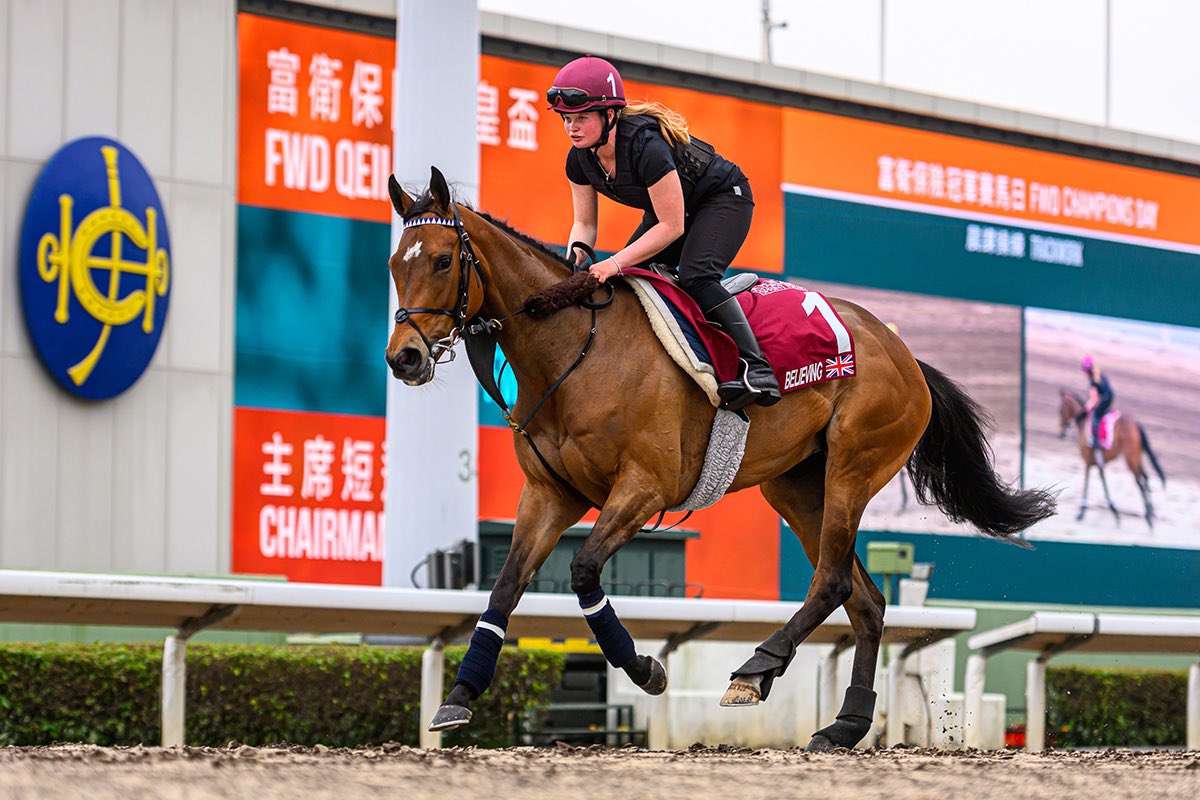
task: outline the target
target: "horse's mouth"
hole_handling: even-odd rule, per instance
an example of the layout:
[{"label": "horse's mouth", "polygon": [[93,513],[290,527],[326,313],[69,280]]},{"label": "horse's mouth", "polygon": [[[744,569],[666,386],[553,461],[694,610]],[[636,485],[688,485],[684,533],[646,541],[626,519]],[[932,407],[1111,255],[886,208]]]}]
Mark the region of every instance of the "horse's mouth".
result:
[{"label": "horse's mouth", "polygon": [[414,387],[424,385],[432,381],[434,374],[432,362],[427,360],[421,370],[421,371],[415,374],[405,374],[399,369],[393,366],[392,371],[393,377],[401,381],[406,385]]}]

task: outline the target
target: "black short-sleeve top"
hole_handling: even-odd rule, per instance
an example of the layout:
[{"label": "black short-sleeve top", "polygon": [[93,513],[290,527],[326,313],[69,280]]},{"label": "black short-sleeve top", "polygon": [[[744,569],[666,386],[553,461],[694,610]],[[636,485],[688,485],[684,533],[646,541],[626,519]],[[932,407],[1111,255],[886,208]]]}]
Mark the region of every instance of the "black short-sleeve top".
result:
[{"label": "black short-sleeve top", "polygon": [[708,144],[694,137],[689,144],[670,144],[663,136],[655,119],[647,116],[621,117],[617,125],[615,148],[616,162],[615,177],[609,180],[592,149],[572,147],[567,154],[566,173],[569,180],[578,185],[591,185],[598,192],[622,204],[653,212],[648,190],[671,171],[678,170],[684,195],[685,210],[693,210],[714,194],[729,190],[747,179],[737,165],[721,156]]}]

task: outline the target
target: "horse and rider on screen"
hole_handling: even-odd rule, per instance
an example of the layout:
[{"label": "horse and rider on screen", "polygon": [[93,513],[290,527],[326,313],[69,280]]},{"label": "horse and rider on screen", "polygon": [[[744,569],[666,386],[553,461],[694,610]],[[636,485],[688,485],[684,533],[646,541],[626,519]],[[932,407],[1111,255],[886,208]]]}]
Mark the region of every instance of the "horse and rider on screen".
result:
[{"label": "horse and rider on screen", "polygon": [[1084,464],[1084,482],[1077,520],[1082,521],[1086,515],[1089,480],[1094,467],[1099,475],[1107,507],[1119,526],[1121,513],[1110,495],[1105,467],[1123,459],[1133,476],[1143,501],[1143,517],[1152,529],[1156,513],[1151,498],[1151,485],[1143,456],[1150,463],[1165,488],[1166,477],[1151,446],[1145,429],[1134,417],[1114,408],[1115,394],[1108,376],[1091,355],[1085,355],[1079,364],[1088,381],[1088,395],[1086,399],[1075,391],[1061,387],[1059,413],[1060,439],[1065,439],[1072,424],[1077,427],[1080,455]]}]

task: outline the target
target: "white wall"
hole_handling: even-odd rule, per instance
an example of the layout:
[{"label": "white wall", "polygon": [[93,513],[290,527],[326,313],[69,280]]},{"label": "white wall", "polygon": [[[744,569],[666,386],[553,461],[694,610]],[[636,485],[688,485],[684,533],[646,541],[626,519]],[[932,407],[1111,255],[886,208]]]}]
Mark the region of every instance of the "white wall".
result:
[{"label": "white wall", "polygon": [[[236,61],[235,0],[0,0],[0,392],[0,567],[207,572],[228,571],[235,232]],[[43,370],[24,328],[17,285],[17,246],[26,200],[45,161],[66,142],[85,135],[106,135],[127,145],[151,173],[165,206],[172,243],[171,301],[165,329],[151,367],[127,393],[106,402],[82,402],[62,391]]]}]

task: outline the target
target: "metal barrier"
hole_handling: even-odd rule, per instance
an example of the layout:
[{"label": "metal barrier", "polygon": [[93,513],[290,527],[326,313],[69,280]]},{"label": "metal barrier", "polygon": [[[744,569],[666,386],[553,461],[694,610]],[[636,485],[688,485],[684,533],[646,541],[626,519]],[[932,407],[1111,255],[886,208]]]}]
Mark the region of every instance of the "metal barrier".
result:
[{"label": "metal barrier", "polygon": [[[468,636],[487,605],[488,592],[404,589],[174,577],[0,570],[0,622],[151,626],[174,628],[164,645],[162,694],[163,746],[178,746],[184,742],[186,640],[202,629],[324,633],[349,632],[420,637],[431,642],[422,659],[421,746],[437,747],[441,736],[424,730],[443,697],[444,643]],[[758,642],[765,640],[797,611],[800,604],[764,601],[634,597],[617,598],[621,619],[635,638],[666,640],[658,656],[665,661],[680,645],[695,639]],[[906,644],[904,655],[975,626],[975,610],[894,606],[886,609],[883,644]],[[573,595],[528,593],[524,597],[507,630],[509,638],[591,636]],[[809,644],[840,644],[853,635],[845,610],[839,609],[805,641]],[[662,747],[666,740],[666,703],[649,723],[649,746]],[[888,720],[902,719],[902,692],[889,693]],[[889,744],[898,742],[889,723]],[[903,670],[903,657],[891,669]]]},{"label": "metal barrier", "polygon": [[[981,717],[987,657],[1009,649],[1033,650],[1039,654],[1027,667],[1026,697],[1027,705],[1026,750],[1039,753],[1045,746],[1045,674],[1047,660],[1061,652],[1191,654],[1200,655],[1200,617],[1088,613],[1036,612],[1027,619],[972,636],[967,645],[976,652],[968,658],[965,682],[964,717],[964,743],[969,747],[978,747],[980,743],[978,721]],[[1200,751],[1200,663],[1192,665],[1189,672],[1187,710],[1187,749]]]}]

